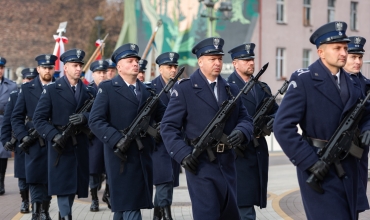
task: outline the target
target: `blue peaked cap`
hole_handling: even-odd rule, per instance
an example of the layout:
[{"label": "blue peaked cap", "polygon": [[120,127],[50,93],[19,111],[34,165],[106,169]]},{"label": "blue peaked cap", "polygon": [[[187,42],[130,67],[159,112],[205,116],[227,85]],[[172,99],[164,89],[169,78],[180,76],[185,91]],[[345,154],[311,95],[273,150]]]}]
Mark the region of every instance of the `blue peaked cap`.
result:
[{"label": "blue peaked cap", "polygon": [[84,64],[83,57],[84,59],[85,53],[83,50],[77,49],[72,49],[63,53],[60,57],[60,59],[64,64],[68,62],[79,63]]},{"label": "blue peaked cap", "polygon": [[253,43],[246,43],[248,44],[243,44],[238,46],[234,48],[227,52],[231,55],[232,60],[237,59],[244,59],[242,60],[254,59],[255,53],[254,55],[255,44]]},{"label": "blue peaked cap", "polygon": [[363,48],[366,42],[366,39],[362,37],[358,36],[352,36],[348,38],[352,41],[349,43],[348,44],[348,53],[353,54],[362,54],[366,51]]},{"label": "blue peaked cap", "polygon": [[204,55],[224,55],[222,48],[224,44],[224,40],[221,38],[216,38],[212,37],[203,40],[193,47],[192,52],[194,54],[199,58]]},{"label": "blue peaked cap", "polygon": [[36,68],[26,68],[21,71],[22,77],[23,79],[28,78],[34,78],[40,73],[38,73]]},{"label": "blue peaked cap", "polygon": [[50,54],[43,54],[38,56],[34,59],[38,62],[38,66],[53,67],[55,65],[55,61],[58,59],[57,56]]},{"label": "blue peaked cap", "polygon": [[336,22],[331,22],[324,25],[319,28],[311,35],[310,40],[311,43],[316,45],[317,49],[321,44],[329,43],[344,42],[350,42],[350,40],[346,35],[345,33],[347,28],[347,24],[344,22],[338,21],[334,21]]},{"label": "blue peaked cap", "polygon": [[108,69],[109,63],[107,61],[101,60],[96,60],[98,61],[94,61],[90,66],[90,70],[93,72],[98,71],[106,71]]},{"label": "blue peaked cap", "polygon": [[139,60],[139,72],[145,72],[147,63],[148,63],[148,61],[144,59],[140,59],[142,60]]},{"label": "blue peaked cap", "polygon": [[114,51],[112,56],[111,58],[113,62],[117,64],[117,62],[121,59],[135,57],[139,59],[140,61],[141,57],[138,55],[139,49],[139,47],[135,44],[129,43],[121,46]]},{"label": "blue peaked cap", "polygon": [[157,57],[156,62],[159,66],[164,64],[169,65],[178,65],[179,54],[174,52],[165,52]]}]

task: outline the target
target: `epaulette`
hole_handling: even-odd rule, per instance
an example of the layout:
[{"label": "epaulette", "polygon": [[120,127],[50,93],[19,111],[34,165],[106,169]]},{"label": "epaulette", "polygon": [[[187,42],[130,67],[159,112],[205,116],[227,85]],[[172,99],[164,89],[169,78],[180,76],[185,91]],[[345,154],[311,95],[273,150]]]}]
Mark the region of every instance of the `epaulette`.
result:
[{"label": "epaulette", "polygon": [[16,90],[14,90],[9,94],[18,93],[18,91]]},{"label": "epaulette", "polygon": [[302,74],[310,72],[311,71],[307,68],[302,68],[295,71],[296,72],[298,73],[298,77],[299,76]]},{"label": "epaulette", "polygon": [[178,81],[177,83],[179,84],[185,81],[190,80],[190,78],[183,78],[179,80]]}]

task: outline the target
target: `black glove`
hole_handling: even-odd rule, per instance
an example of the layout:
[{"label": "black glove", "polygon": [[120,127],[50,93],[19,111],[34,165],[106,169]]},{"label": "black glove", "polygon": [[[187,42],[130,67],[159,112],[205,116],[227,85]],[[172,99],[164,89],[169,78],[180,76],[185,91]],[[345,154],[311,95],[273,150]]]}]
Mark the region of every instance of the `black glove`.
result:
[{"label": "black glove", "polygon": [[368,131],[370,130],[366,131],[360,135],[361,141],[362,144],[366,146],[369,146],[370,144],[370,131]]},{"label": "black glove", "polygon": [[154,138],[156,142],[156,143],[160,143],[162,140],[162,138],[160,132],[160,125],[158,124],[156,128],[157,132],[157,134]]},{"label": "black glove", "polygon": [[73,124],[74,125],[84,125],[88,122],[87,121],[86,117],[82,114],[72,114],[74,115],[70,115],[69,118],[69,122]]},{"label": "black glove", "polygon": [[246,149],[246,145],[239,145],[241,144],[234,146],[235,154],[236,152],[237,156],[245,158],[244,157],[244,152]]},{"label": "black glove", "polygon": [[60,146],[61,148],[65,148],[66,146],[66,141],[64,137],[60,134],[56,134],[53,139],[53,142]]},{"label": "black glove", "polygon": [[237,145],[241,144],[245,139],[245,137],[243,133],[239,130],[233,130],[229,136],[228,135],[227,139],[230,144],[234,146]]},{"label": "black glove", "polygon": [[14,151],[14,145],[9,141],[7,142],[6,142],[4,146],[3,146],[6,151]]},{"label": "black glove", "polygon": [[122,154],[125,154],[127,151],[129,147],[129,145],[124,146],[126,145],[124,145],[125,138],[123,137],[117,142],[118,143],[114,146],[119,149]]},{"label": "black glove", "polygon": [[24,147],[28,147],[30,142],[31,142],[31,137],[30,136],[27,136],[23,137],[21,142],[22,142]]},{"label": "black glove", "polygon": [[273,128],[274,118],[269,117],[271,118],[270,119],[267,124],[266,126],[266,130],[267,129],[272,132],[273,130]]},{"label": "black glove", "polygon": [[199,162],[198,162],[197,158],[196,158],[191,154],[188,155],[182,160],[181,165],[185,169],[190,172],[194,174],[196,174]]},{"label": "black glove", "polygon": [[322,181],[329,171],[329,165],[325,162],[321,160],[318,160],[314,165],[309,168],[309,171],[313,174],[320,180]]}]

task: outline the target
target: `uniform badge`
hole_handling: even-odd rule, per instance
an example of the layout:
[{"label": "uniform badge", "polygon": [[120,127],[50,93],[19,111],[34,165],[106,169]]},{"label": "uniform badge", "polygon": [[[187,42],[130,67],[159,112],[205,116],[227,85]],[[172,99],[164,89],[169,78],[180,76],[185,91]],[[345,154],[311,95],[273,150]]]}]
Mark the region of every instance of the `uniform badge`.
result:
[{"label": "uniform badge", "polygon": [[102,93],[102,89],[100,88],[99,87],[98,94],[101,93]]},{"label": "uniform badge", "polygon": [[173,89],[171,93],[171,98],[174,94],[176,98],[178,96],[178,94],[177,90]]},{"label": "uniform badge", "polygon": [[173,61],[174,55],[174,53],[169,53],[169,58],[172,62]]},{"label": "uniform badge", "polygon": [[341,22],[337,22],[336,21],[335,26],[336,31],[340,32],[337,34],[342,35],[343,25],[343,23]]},{"label": "uniform badge", "polygon": [[77,50],[76,53],[77,58],[80,58],[81,54],[81,50]]},{"label": "uniform badge", "polygon": [[310,72],[311,71],[307,68],[302,68],[304,69],[298,69],[296,72],[298,73],[298,77],[299,76],[304,73]]},{"label": "uniform badge", "polygon": [[361,38],[360,37],[356,37],[354,40],[354,43],[358,45],[359,44],[361,43]]},{"label": "uniform badge", "polygon": [[45,55],[46,63],[50,63],[50,60],[51,56],[49,55]]},{"label": "uniform badge", "polygon": [[245,47],[245,49],[249,55],[250,48],[250,44],[246,44]]},{"label": "uniform badge", "polygon": [[297,87],[297,83],[295,81],[291,81],[288,86],[287,90],[289,90],[289,89],[292,85],[294,89],[295,88]]},{"label": "uniform badge", "polygon": [[43,89],[43,90],[42,94],[46,94],[46,89]]},{"label": "uniform badge", "polygon": [[218,38],[214,38],[213,40],[213,44],[216,50],[217,48],[218,50],[219,42],[220,44],[220,39]]},{"label": "uniform badge", "polygon": [[136,49],[136,45],[135,44],[131,44],[130,47],[130,49],[134,51]]},{"label": "uniform badge", "polygon": [[58,86],[61,86],[61,84],[58,84]]}]

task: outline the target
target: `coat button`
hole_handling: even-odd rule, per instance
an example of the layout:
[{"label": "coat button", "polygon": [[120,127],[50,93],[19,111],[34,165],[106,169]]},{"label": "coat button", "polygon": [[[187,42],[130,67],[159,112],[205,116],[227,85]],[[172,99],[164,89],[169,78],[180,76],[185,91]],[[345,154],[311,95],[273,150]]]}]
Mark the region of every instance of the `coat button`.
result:
[{"label": "coat button", "polygon": [[104,139],[106,139],[106,136],[104,136]]},{"label": "coat button", "polygon": [[296,161],[293,159],[291,161],[294,165]]},{"label": "coat button", "polygon": [[170,152],[171,155],[173,155],[173,152]]}]

